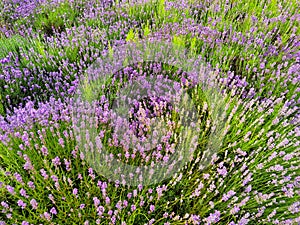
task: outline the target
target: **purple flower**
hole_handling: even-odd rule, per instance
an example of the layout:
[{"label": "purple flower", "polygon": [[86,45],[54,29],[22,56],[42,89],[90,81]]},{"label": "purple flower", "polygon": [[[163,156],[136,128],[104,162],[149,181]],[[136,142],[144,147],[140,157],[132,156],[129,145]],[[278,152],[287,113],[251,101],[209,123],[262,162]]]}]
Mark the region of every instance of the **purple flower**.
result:
[{"label": "purple flower", "polygon": [[64,159],[65,167],[66,165],[66,170],[69,171],[72,169],[70,167],[71,163],[71,162],[66,159]]},{"label": "purple flower", "polygon": [[222,200],[225,201],[226,201],[234,195],[236,194],[234,193],[237,193],[232,190],[231,189],[228,193],[223,195]]},{"label": "purple flower", "polygon": [[30,202],[31,205],[33,209],[37,209],[38,205],[37,201],[34,199],[33,198]]},{"label": "purple flower", "polygon": [[2,201],[1,204],[4,208],[9,208],[9,206],[6,202]]},{"label": "purple flower", "polygon": [[100,206],[97,208],[98,216],[102,216],[105,210],[106,209],[102,206]]},{"label": "purple flower", "polygon": [[23,200],[18,200],[17,202],[18,206],[22,208],[23,210],[25,208],[27,204],[22,201]]},{"label": "purple flower", "polygon": [[154,205],[150,205],[150,212],[153,212],[155,210],[155,206]]},{"label": "purple flower", "polygon": [[44,146],[42,146],[41,151],[44,156],[47,156],[48,154],[48,149]]},{"label": "purple flower", "polygon": [[64,139],[62,138],[59,139],[59,143],[63,148],[64,146]]},{"label": "purple flower", "polygon": [[57,213],[56,209],[54,208],[56,207],[52,207],[50,211],[51,214],[56,215]]},{"label": "purple flower", "polygon": [[249,193],[252,189],[252,185],[248,185],[246,189],[245,190],[246,193]]},{"label": "purple flower", "polygon": [[237,206],[234,206],[230,211],[231,214],[235,214],[239,212],[240,210],[241,209]]},{"label": "purple flower", "polygon": [[51,179],[55,182],[58,182],[58,177],[55,175],[51,175]]},{"label": "purple flower", "polygon": [[131,210],[132,212],[136,210],[136,206],[135,205],[131,205]]},{"label": "purple flower", "polygon": [[287,209],[293,214],[295,214],[300,212],[300,202],[299,201],[294,203]]},{"label": "purple flower", "polygon": [[72,193],[74,194],[72,195],[77,195],[78,193],[78,189],[76,188],[74,188]]},{"label": "purple flower", "polygon": [[138,186],[139,191],[141,191],[143,187],[142,183],[141,185],[140,183]]},{"label": "purple flower", "polygon": [[25,170],[33,170],[34,168],[32,165],[32,164],[28,156],[27,155],[23,155],[23,157],[25,160],[26,161],[23,167]]},{"label": "purple flower", "polygon": [[53,203],[55,203],[54,196],[51,194],[49,194],[48,197]]},{"label": "purple flower", "polygon": [[14,176],[19,183],[23,184],[23,181],[21,175],[17,173],[15,173]]},{"label": "purple flower", "polygon": [[208,174],[203,174],[203,178],[205,179],[209,179],[210,175]]},{"label": "purple flower", "polygon": [[52,162],[54,166],[58,166],[61,165],[60,159],[57,155],[53,160],[52,158]]},{"label": "purple flower", "polygon": [[105,199],[106,204],[109,205],[110,203],[110,199],[111,198],[107,197]]},{"label": "purple flower", "polygon": [[240,218],[242,219],[238,222],[238,225],[244,225],[248,224],[249,220],[249,219],[242,217],[244,218]]},{"label": "purple flower", "polygon": [[95,207],[96,207],[100,204],[100,200],[96,197],[93,197],[93,199]]},{"label": "purple flower", "polygon": [[212,214],[211,212],[210,215],[207,219],[206,217],[206,220],[208,224],[217,223],[220,219],[220,211],[217,211],[217,210]]},{"label": "purple flower", "polygon": [[220,175],[224,177],[227,175],[227,171],[225,167],[224,167],[221,169],[218,168],[217,170]]},{"label": "purple flower", "polygon": [[120,210],[122,209],[122,201],[118,201],[116,205],[116,208]]},{"label": "purple flower", "polygon": [[48,178],[47,172],[43,169],[41,169],[40,172],[44,179],[47,180]]},{"label": "purple flower", "polygon": [[191,215],[191,219],[194,225],[195,224],[200,224],[200,216],[196,215]]},{"label": "purple flower", "polygon": [[30,180],[27,184],[29,188],[33,189],[34,191],[35,187],[35,186],[33,182],[31,181]]},{"label": "purple flower", "polygon": [[46,220],[50,221],[51,220],[51,216],[48,212],[44,212],[44,214],[43,215]]},{"label": "purple flower", "polygon": [[14,188],[12,186],[8,185],[7,184],[6,188],[10,194],[11,193],[13,195],[15,195]]},{"label": "purple flower", "polygon": [[21,196],[25,197],[26,198],[30,197],[26,194],[26,189],[25,191],[22,187],[20,191]]}]

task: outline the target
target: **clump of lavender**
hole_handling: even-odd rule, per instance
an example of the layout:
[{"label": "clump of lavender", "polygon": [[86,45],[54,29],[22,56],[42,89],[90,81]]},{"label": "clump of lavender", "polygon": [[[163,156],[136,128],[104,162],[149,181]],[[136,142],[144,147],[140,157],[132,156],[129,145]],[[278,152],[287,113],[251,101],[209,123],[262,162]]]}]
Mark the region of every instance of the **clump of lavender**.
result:
[{"label": "clump of lavender", "polygon": [[[1,1],[0,43],[5,51],[1,51],[0,66],[0,148],[0,224],[165,224],[300,224],[299,121],[299,28],[298,3],[294,1],[265,2],[229,1],[206,1],[197,3],[188,1],[131,1],[83,1]],[[196,85],[188,85],[191,78],[179,73],[178,82],[190,90],[189,94],[197,105],[203,123],[196,128],[200,135],[195,153],[189,162],[174,175],[158,184],[147,185],[139,184],[130,188],[123,180],[113,181],[97,173],[94,165],[90,165],[78,145],[78,138],[72,126],[73,96],[89,65],[102,55],[108,54],[116,47],[128,42],[134,42],[144,38],[161,41],[166,40],[186,48],[189,54],[199,55],[213,71],[226,103],[224,107],[228,123],[222,145],[207,167],[203,168],[203,153],[213,125],[207,100],[208,96],[202,95],[202,89]],[[145,64],[142,68],[128,67],[117,73],[103,91],[104,96],[99,99],[98,115],[99,137],[111,154],[105,162],[109,163],[113,156],[130,164],[148,163],[167,160],[171,156],[176,132],[164,135],[164,143],[151,152],[131,152],[125,139],[121,143],[107,125],[113,101],[112,96],[129,80],[156,73],[165,76],[173,75],[179,71],[167,66]],[[131,131],[141,138],[149,136],[149,123],[153,117],[164,116],[170,123],[170,130],[175,130],[171,120],[172,108],[165,99],[149,97],[132,106]],[[57,22],[54,17],[65,13],[71,16]],[[18,43],[13,39],[19,36],[30,41]],[[89,145],[88,150],[102,147]],[[71,6],[70,15],[64,4]],[[5,47],[5,43],[14,43],[9,47]],[[11,26],[13,21],[17,28]]]}]

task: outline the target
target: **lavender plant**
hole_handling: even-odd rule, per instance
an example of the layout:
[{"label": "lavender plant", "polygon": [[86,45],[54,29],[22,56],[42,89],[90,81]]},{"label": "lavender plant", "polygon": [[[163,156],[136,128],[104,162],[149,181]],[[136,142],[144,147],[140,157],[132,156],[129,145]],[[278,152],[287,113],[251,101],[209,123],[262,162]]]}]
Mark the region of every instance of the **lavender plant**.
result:
[{"label": "lavender plant", "polygon": [[[115,224],[126,225],[211,224],[237,225],[250,224],[300,224],[300,196],[299,99],[300,95],[299,14],[299,2],[295,0],[237,1],[224,0],[144,1],[79,0],[23,1],[3,0],[0,6],[0,224]],[[171,162],[176,156],[176,146],[184,142],[183,152],[193,148],[185,161],[167,176],[156,171],[153,176],[157,182],[144,182],[138,179],[130,184],[130,177],[139,178],[141,170],[131,171],[126,179],[126,170],[110,166],[112,162],[122,162],[125,167],[134,166],[150,166]],[[142,60],[131,64],[127,54],[117,51],[128,44],[133,46],[144,41],[169,44],[172,49],[182,49],[181,53],[160,61]],[[184,90],[193,104],[198,119],[186,135],[184,131],[184,121],[194,118],[191,113],[176,111],[174,104],[165,93],[173,88],[178,91],[172,95],[174,99]],[[163,90],[160,95],[137,97],[144,89],[153,90],[149,79]],[[227,120],[221,130],[216,129],[215,123],[223,116]],[[131,54],[138,56],[148,48],[132,48]],[[165,49],[156,52],[160,57],[173,55]],[[83,95],[86,105],[78,101],[78,90]],[[159,118],[166,127],[152,126]],[[98,150],[107,150],[99,162]],[[102,83],[95,86],[92,81],[100,77]],[[116,119],[116,112],[129,117]],[[206,85],[210,81],[214,84],[212,89]],[[200,65],[204,65],[205,71],[198,70]],[[209,157],[212,148],[217,150]],[[199,74],[207,74],[199,80]]]}]

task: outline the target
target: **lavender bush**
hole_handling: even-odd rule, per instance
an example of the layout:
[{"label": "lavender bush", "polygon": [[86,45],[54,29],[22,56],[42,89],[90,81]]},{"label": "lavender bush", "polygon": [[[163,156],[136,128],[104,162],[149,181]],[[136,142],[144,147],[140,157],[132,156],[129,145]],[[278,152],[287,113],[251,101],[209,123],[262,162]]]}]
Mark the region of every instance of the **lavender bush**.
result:
[{"label": "lavender bush", "polygon": [[[299,0],[236,1],[152,0],[112,1],[61,0],[25,1],[3,0],[0,5],[0,224],[121,224],[163,224],[231,224],[300,224],[300,148],[299,105],[300,101]],[[168,171],[156,170],[152,175],[156,182],[144,182],[140,167],[154,168],[153,165],[169,165],[172,160],[179,163]],[[135,56],[148,55],[153,49],[157,57],[130,61],[129,53],[120,51],[125,46],[132,46],[130,54]],[[140,48],[145,41],[149,43],[166,43],[169,48]],[[183,92],[187,94],[182,109],[175,104]],[[111,162],[123,163],[124,167],[111,167]],[[96,152],[105,149],[106,154],[99,157]],[[176,158],[181,152],[185,160]],[[151,173],[144,177],[152,181]],[[126,168],[137,169],[126,173]],[[223,121],[222,126],[218,127],[218,121]],[[180,151],[174,150],[181,145]]]}]

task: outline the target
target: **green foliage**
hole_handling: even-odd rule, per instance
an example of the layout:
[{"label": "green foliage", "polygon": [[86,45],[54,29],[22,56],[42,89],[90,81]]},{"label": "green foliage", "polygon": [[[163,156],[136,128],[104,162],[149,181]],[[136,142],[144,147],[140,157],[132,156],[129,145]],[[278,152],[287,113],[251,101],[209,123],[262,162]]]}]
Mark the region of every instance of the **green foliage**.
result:
[{"label": "green foliage", "polygon": [[80,16],[80,12],[72,7],[68,1],[63,1],[65,2],[60,3],[58,7],[53,8],[46,5],[40,13],[35,16],[34,21],[34,28],[37,30],[41,30],[45,33],[49,35],[52,35],[54,30],[60,32],[64,31],[67,27],[70,27],[76,24],[76,19]]},{"label": "green foliage", "polygon": [[0,58],[3,58],[7,56],[10,52],[19,53],[20,53],[21,49],[26,50],[33,46],[32,42],[26,38],[19,35],[14,35],[8,38],[3,38],[5,37],[0,38]]},{"label": "green foliage", "polygon": [[177,35],[173,36],[173,42],[174,46],[182,48],[185,48],[185,37],[183,36],[175,36]]},{"label": "green foliage", "polygon": [[143,29],[144,35],[145,37],[149,36],[149,35],[151,32],[149,25],[149,21],[148,20],[146,26],[145,24]]},{"label": "green foliage", "polygon": [[133,41],[131,42],[135,42],[137,40],[137,36],[134,31],[134,29],[130,29],[127,35],[126,40],[128,42]]},{"label": "green foliage", "polygon": [[166,15],[165,4],[165,0],[158,0],[157,7],[157,12],[156,14],[157,18],[164,18]]},{"label": "green foliage", "polygon": [[2,95],[0,92],[0,117],[1,115],[4,116],[5,114],[4,107],[2,102],[3,100],[2,99]]}]

